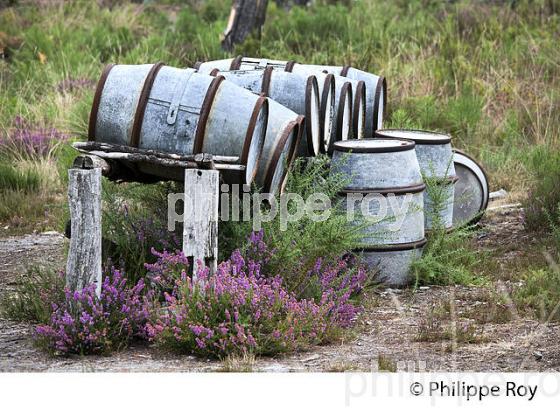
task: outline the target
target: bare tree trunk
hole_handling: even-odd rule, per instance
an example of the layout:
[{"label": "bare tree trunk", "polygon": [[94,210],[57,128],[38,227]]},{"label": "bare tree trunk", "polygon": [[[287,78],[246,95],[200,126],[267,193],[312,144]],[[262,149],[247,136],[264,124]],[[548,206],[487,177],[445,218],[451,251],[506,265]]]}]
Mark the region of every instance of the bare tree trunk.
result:
[{"label": "bare tree trunk", "polygon": [[222,41],[222,47],[227,51],[233,51],[234,45],[243,42],[245,38],[255,30],[259,38],[261,34],[261,28],[265,21],[268,0],[233,0],[233,3],[229,18],[227,27],[224,33],[224,37]]}]

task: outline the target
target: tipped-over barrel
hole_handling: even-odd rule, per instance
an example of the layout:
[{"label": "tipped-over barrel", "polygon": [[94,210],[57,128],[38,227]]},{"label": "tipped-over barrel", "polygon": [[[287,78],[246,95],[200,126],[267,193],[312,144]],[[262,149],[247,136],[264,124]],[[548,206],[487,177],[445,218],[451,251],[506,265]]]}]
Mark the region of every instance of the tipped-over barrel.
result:
[{"label": "tipped-over barrel", "polygon": [[258,186],[262,188],[263,192],[275,195],[283,191],[287,178],[289,169],[295,158],[296,151],[303,129],[304,117],[297,114],[273,100],[269,100],[269,118],[263,150],[255,182]]},{"label": "tipped-over barrel", "polygon": [[[364,81],[355,81],[339,76],[334,76],[336,87],[336,101],[337,113],[335,123],[336,129],[334,141],[342,141],[350,139],[360,139],[364,138],[366,107],[366,87]],[[347,131],[347,117],[350,122],[350,132]],[[332,143],[327,153],[332,154],[333,148]],[[346,115],[349,111],[349,116]]]},{"label": "tipped-over barrel", "polygon": [[264,141],[268,118],[268,100],[223,80],[222,76],[214,77],[198,73],[194,70],[173,68],[159,63],[146,65],[109,65],[103,72],[96,90],[89,123],[89,140],[149,149],[170,153],[186,154],[209,153],[214,155],[237,156],[240,164],[245,166],[245,171],[227,171],[223,173],[226,182],[251,183],[256,175]]},{"label": "tipped-over barrel", "polygon": [[477,163],[474,159],[461,150],[454,149],[453,159],[454,165],[458,180],[455,185],[453,217],[453,226],[460,226],[471,223],[476,223],[482,216],[488,205],[490,188],[489,187],[487,175],[481,165]]},{"label": "tipped-over barrel", "polygon": [[[372,137],[375,130],[382,128],[385,108],[387,99],[387,87],[386,78],[348,66],[307,65],[305,66],[314,70],[330,73],[358,81],[364,81],[367,89],[366,96],[367,100],[366,109],[365,136]],[[293,68],[294,72],[298,70],[297,63]]]},{"label": "tipped-over barrel", "polygon": [[[271,67],[264,70],[228,71],[218,73],[228,80],[254,93],[267,96],[298,114],[305,117],[304,133],[298,148],[298,156],[316,156],[320,151],[323,138],[321,125],[319,91],[316,77],[312,75],[306,76],[280,71],[274,71]],[[212,74],[217,75],[218,71],[213,69]],[[324,115],[331,116],[330,112]]]},{"label": "tipped-over barrel", "polygon": [[201,72],[210,72],[213,68],[232,70],[261,70],[268,67],[278,70],[297,73],[315,74],[320,73],[337,75],[349,79],[359,81],[364,81],[366,89],[366,105],[364,133],[365,137],[372,137],[375,130],[382,128],[384,113],[387,100],[387,83],[385,78],[377,75],[348,66],[311,65],[307,64],[300,64],[293,61],[288,61],[253,58],[240,56],[230,59],[213,61],[202,63],[198,63],[194,66]]}]

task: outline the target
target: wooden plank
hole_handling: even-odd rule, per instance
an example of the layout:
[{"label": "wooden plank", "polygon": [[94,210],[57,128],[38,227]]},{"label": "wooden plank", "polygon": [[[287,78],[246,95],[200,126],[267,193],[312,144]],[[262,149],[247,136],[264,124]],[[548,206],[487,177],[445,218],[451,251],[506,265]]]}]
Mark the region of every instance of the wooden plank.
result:
[{"label": "wooden plank", "polygon": [[190,161],[196,161],[201,155],[207,158],[211,158],[215,163],[235,164],[239,163],[239,156],[226,156],[214,155],[206,153],[192,154],[186,154],[188,155],[170,153],[149,149],[125,146],[121,145],[88,141],[87,142],[79,141],[73,143],[72,146],[79,151],[89,153],[89,152],[98,151],[110,153],[118,153],[141,154],[145,156],[154,156],[160,158],[187,162]]},{"label": "wooden plank", "polygon": [[96,283],[96,294],[100,295],[102,282],[101,215],[101,180],[102,172],[101,168],[85,169],[71,168],[68,172],[69,177],[68,194],[71,222],[71,236],[66,271],[66,284],[73,291],[82,289],[92,283]]},{"label": "wooden plank", "polygon": [[183,242],[183,251],[186,257],[192,257],[193,263],[193,278],[197,273],[197,261],[201,260],[205,266],[210,268],[211,273],[215,272],[217,268],[218,246],[218,213],[219,191],[219,172],[215,170],[191,169],[186,169],[185,174],[184,219]]}]

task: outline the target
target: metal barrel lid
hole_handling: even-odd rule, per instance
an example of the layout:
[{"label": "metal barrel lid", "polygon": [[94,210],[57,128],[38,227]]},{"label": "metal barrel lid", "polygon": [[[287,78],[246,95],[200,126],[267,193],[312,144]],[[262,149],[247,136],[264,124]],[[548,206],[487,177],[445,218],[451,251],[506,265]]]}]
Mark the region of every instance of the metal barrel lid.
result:
[{"label": "metal barrel lid", "polygon": [[479,221],[488,205],[489,199],[489,186],[487,176],[481,165],[477,163],[474,159],[465,153],[459,150],[454,150],[453,159],[456,173],[458,180],[455,186],[453,217],[453,226],[459,226],[469,224],[473,224]]},{"label": "metal barrel lid", "polygon": [[357,140],[355,139],[343,141],[338,141],[334,143],[334,150],[341,152],[364,153],[380,153],[406,151],[414,149],[415,145],[413,141],[408,140],[394,139],[376,138],[374,139],[363,139]]},{"label": "metal barrel lid", "polygon": [[419,144],[441,145],[451,143],[451,137],[446,134],[429,131],[409,129],[380,129],[375,131],[374,136],[381,138],[394,138],[411,140]]}]

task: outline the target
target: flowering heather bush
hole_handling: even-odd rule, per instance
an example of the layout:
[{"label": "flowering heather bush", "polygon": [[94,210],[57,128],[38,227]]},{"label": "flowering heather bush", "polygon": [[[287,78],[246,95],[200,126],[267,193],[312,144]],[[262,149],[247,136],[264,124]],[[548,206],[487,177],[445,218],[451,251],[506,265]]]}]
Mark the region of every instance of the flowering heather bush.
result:
[{"label": "flowering heather bush", "polygon": [[104,279],[100,298],[95,295],[95,284],[73,293],[66,288],[64,301],[60,305],[52,304],[53,312],[48,324],[36,326],[35,335],[38,343],[51,351],[66,354],[72,353],[81,354],[102,354],[124,348],[134,336],[144,337],[144,326],[149,314],[149,303],[150,293],[144,296],[144,281],[139,281],[133,288],[127,288],[126,281],[119,270],[114,270]]},{"label": "flowering heather bush", "polygon": [[245,253],[235,250],[229,260],[220,264],[215,275],[209,275],[207,269],[199,269],[196,281],[187,276],[188,266],[179,254],[163,253],[155,264],[146,266],[156,276],[177,277],[172,293],[165,293],[165,302],[148,324],[145,330],[149,338],[158,344],[178,350],[203,355],[222,357],[232,353],[270,354],[303,348],[326,340],[340,328],[350,326],[359,310],[351,304],[350,297],[363,287],[366,278],[364,270],[358,269],[357,274],[339,277],[339,273],[348,266],[346,261],[336,266],[323,269],[319,261],[309,275],[323,290],[320,300],[306,299],[297,299],[292,292],[287,291],[280,276],[268,277],[261,274],[262,265],[273,255],[264,244],[262,232],[251,236],[250,245]]},{"label": "flowering heather bush", "polygon": [[41,128],[32,128],[29,123],[19,116],[14,119],[13,128],[5,138],[0,138],[0,155],[21,159],[50,159],[54,151],[60,143],[67,140],[69,136],[53,128],[49,129]]},{"label": "flowering heather bush", "polygon": [[148,278],[151,284],[157,288],[162,292],[172,292],[178,279],[181,279],[186,273],[186,269],[189,264],[188,258],[180,251],[176,250],[174,254],[167,251],[159,252],[152,247],[152,254],[158,258],[156,262],[152,264],[146,262],[145,267],[148,272]]},{"label": "flowering heather bush", "polygon": [[154,263],[157,259],[152,250],[160,252],[166,249],[180,249],[182,245],[181,228],[173,232],[167,229],[167,194],[175,189],[174,185],[159,184],[155,187],[134,183],[120,185],[108,183],[104,186],[103,195],[104,202],[103,217],[103,236],[110,237],[114,245],[105,256],[110,260],[109,266],[114,265],[123,271],[130,283],[135,283],[146,274],[144,263]]}]

